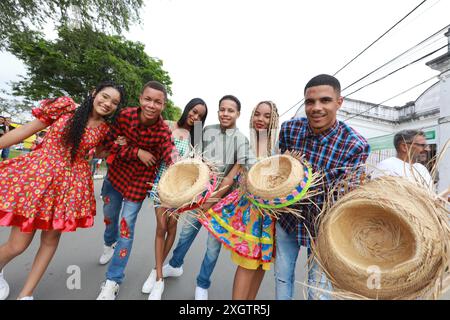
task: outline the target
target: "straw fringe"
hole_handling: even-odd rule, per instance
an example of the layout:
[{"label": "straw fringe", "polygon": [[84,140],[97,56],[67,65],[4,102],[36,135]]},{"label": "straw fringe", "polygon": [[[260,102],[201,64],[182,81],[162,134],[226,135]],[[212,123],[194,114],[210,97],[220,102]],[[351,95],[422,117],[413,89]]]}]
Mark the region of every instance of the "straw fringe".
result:
[{"label": "straw fringe", "polygon": [[[270,200],[275,198],[289,195],[299,183],[303,179],[303,166],[309,166],[301,153],[294,151],[287,151],[284,155],[280,155],[267,158],[260,161],[251,168],[250,172],[241,171],[240,196],[246,193],[250,193],[266,200]],[[311,184],[309,188],[301,200],[294,205],[281,208],[266,208],[262,209],[273,219],[278,219],[285,214],[290,214],[294,216],[298,219],[304,219],[301,205],[306,203],[315,205],[319,208],[311,199],[324,192],[319,187],[322,183],[325,174],[318,172],[314,172],[310,178]],[[282,172],[280,177],[280,166],[287,166],[288,162],[291,170],[288,172]],[[261,174],[261,172],[269,164],[268,172],[271,170],[270,175]],[[280,162],[274,164],[275,160],[272,158],[276,158]],[[302,172],[301,177],[297,173]],[[276,178],[271,180],[272,176]],[[266,185],[269,184],[270,188]]]},{"label": "straw fringe", "polygon": [[[155,200],[161,203],[161,207],[167,208],[165,213],[171,216],[177,216],[187,208],[192,206],[198,202],[200,197],[205,191],[212,178],[221,180],[223,174],[219,173],[216,164],[202,157],[203,153],[197,152],[195,147],[190,146],[189,157],[185,157],[168,168],[163,174],[158,185],[158,193]],[[188,172],[184,169],[183,176],[173,176],[172,171],[178,169],[177,166],[182,166],[191,167],[199,172],[194,176],[190,177],[193,183],[184,189],[179,186],[187,177]],[[174,188],[179,189],[180,192],[174,193]],[[213,196],[220,190],[216,190],[211,196]]]},{"label": "straw fringe", "polygon": [[[319,217],[319,236],[316,242],[312,241],[312,255],[333,285],[333,292],[328,293],[337,299],[436,299],[450,287],[449,259],[450,231],[448,220],[448,211],[442,201],[437,201],[436,195],[431,191],[400,177],[385,176],[367,183],[345,195],[342,191],[346,181],[349,187],[348,179],[334,187]],[[380,289],[370,289],[367,284],[369,278],[368,263],[380,267]],[[345,231],[338,235],[338,229],[346,227]]]}]

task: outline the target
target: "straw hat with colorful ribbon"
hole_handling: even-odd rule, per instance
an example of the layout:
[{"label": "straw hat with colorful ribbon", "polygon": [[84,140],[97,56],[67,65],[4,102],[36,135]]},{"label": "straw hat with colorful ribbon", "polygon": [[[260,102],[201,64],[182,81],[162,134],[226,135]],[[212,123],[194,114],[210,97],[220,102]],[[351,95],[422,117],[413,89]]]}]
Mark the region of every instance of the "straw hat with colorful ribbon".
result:
[{"label": "straw hat with colorful ribbon", "polygon": [[436,299],[448,287],[449,271],[450,234],[448,210],[443,202],[432,191],[402,177],[385,176],[362,185],[338,199],[334,204],[330,202],[320,219],[318,237],[313,249],[314,257],[333,285],[333,294],[336,298],[371,299]]},{"label": "straw hat with colorful ribbon", "polygon": [[301,215],[298,210],[291,210],[287,208],[312,195],[311,187],[317,182],[318,175],[313,173],[310,165],[303,161],[299,155],[294,153],[285,153],[287,154],[273,156],[263,159],[258,162],[251,168],[246,177],[247,194],[250,201],[255,205],[272,213],[276,216],[285,212],[290,212],[297,215]]},{"label": "straw hat with colorful ribbon", "polygon": [[217,180],[218,176],[216,171],[208,164],[204,162],[200,157],[181,160],[170,166],[163,174],[158,184],[158,194],[161,206],[169,209],[169,211],[180,214],[185,211],[198,209],[203,204],[211,197],[217,185]]}]

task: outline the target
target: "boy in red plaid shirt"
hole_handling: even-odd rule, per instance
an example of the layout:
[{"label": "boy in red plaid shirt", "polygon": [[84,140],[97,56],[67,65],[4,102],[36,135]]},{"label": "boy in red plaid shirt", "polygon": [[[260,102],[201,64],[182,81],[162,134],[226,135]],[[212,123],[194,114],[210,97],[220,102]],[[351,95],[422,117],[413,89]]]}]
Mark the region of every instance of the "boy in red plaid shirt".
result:
[{"label": "boy in red plaid shirt", "polygon": [[[109,165],[108,172],[102,188],[102,195],[104,202],[104,214],[106,229],[104,235],[104,252],[100,259],[100,264],[106,264],[112,258],[106,273],[106,279],[97,300],[114,300],[118,293],[120,285],[124,278],[124,273],[133,244],[135,223],[138,213],[147,194],[149,183],[153,181],[158,168],[163,160],[170,166],[173,162],[173,157],[176,157],[176,150],[171,138],[171,131],[161,117],[167,98],[167,92],[163,85],[155,81],[150,81],[145,85],[139,98],[140,107],[133,107],[125,108],[117,117],[116,124],[112,127],[110,136],[106,140],[104,145],[114,156],[113,162]],[[126,140],[126,144],[118,144],[113,142],[120,136]]]}]

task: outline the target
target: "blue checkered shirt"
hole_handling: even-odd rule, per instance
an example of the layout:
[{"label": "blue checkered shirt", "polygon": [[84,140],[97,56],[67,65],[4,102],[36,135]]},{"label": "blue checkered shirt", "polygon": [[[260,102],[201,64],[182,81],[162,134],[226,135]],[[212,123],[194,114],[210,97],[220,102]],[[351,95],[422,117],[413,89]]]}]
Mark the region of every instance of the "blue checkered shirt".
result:
[{"label": "blue checkered shirt", "polygon": [[323,193],[309,199],[317,205],[310,203],[302,203],[298,205],[302,212],[303,218],[297,218],[290,214],[283,214],[279,220],[281,226],[287,233],[297,232],[299,245],[310,248],[311,235],[315,239],[317,232],[317,226],[316,219],[321,209],[328,191],[338,181],[348,174],[355,173],[352,177],[358,177],[362,171],[361,165],[365,163],[370,151],[370,148],[367,142],[362,136],[349,126],[342,122],[338,121],[330,128],[319,134],[314,134],[309,126],[306,118],[298,118],[284,122],[281,128],[279,138],[279,144],[280,152],[283,153],[288,150],[300,152],[310,164],[314,172],[321,172],[325,174],[322,182],[315,188]]}]

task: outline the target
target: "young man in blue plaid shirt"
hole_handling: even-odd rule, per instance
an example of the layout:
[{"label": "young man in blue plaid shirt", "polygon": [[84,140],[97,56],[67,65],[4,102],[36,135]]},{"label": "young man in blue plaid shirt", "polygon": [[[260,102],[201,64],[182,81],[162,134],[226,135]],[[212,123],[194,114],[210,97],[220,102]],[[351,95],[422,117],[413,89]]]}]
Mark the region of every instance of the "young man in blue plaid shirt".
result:
[{"label": "young man in blue plaid shirt", "polygon": [[[304,88],[306,118],[296,118],[283,123],[280,131],[279,142],[280,153],[290,150],[300,152],[311,165],[314,172],[322,172],[324,176],[323,183],[317,187],[322,193],[310,199],[318,206],[302,204],[301,207],[303,218],[297,218],[292,215],[282,215],[276,226],[276,264],[275,268],[276,288],[276,299],[281,300],[293,299],[294,295],[295,269],[297,257],[302,246],[308,249],[308,258],[311,253],[311,239],[316,237],[316,220],[328,191],[337,181],[354,172],[361,172],[361,167],[365,162],[370,152],[370,148],[366,140],[353,129],[336,118],[337,111],[342,105],[344,99],[341,95],[340,82],[335,78],[328,75],[319,75],[310,80]],[[315,263],[309,265],[308,282],[312,287],[319,287],[325,291],[308,289],[308,299],[326,299],[330,297],[325,293],[332,290],[331,285]]]}]

